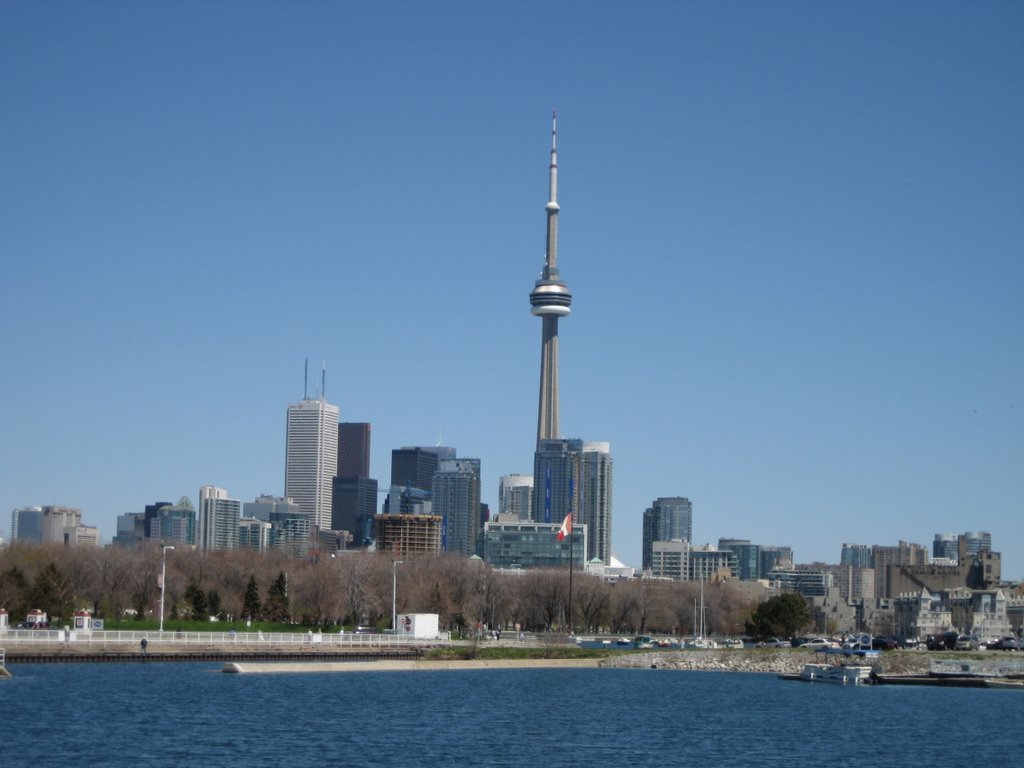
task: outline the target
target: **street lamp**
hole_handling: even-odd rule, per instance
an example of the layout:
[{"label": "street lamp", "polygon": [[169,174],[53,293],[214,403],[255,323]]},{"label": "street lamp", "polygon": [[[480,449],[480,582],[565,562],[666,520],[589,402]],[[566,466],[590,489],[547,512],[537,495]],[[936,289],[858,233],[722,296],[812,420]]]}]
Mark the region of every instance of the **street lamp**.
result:
[{"label": "street lamp", "polygon": [[396,595],[397,579],[397,565],[402,564],[404,561],[392,560],[393,570],[392,611],[392,632],[397,633]]},{"label": "street lamp", "polygon": [[163,633],[164,615],[164,604],[166,581],[166,557],[169,550],[174,550],[174,546],[168,545],[162,545],[162,560],[161,583],[160,611],[159,632]]}]

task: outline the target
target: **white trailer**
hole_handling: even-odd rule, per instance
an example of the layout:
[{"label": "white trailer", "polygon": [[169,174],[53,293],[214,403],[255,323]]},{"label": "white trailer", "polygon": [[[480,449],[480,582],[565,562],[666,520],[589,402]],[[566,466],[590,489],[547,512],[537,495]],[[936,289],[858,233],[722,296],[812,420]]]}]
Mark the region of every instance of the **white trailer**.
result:
[{"label": "white trailer", "polygon": [[435,639],[439,637],[439,614],[399,614],[397,618],[398,635],[420,639]]}]

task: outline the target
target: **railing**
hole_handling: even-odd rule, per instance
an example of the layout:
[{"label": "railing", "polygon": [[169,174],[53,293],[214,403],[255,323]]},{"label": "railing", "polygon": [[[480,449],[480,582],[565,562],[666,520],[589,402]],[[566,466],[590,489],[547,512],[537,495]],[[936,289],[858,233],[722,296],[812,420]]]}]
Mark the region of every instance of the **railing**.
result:
[{"label": "railing", "polygon": [[2,634],[4,642],[10,645],[35,644],[65,644],[91,646],[125,646],[140,647],[143,640],[147,641],[147,649],[156,651],[161,648],[182,647],[233,647],[255,649],[284,648],[294,650],[308,649],[379,648],[404,648],[451,643],[450,634],[445,632],[434,638],[417,638],[409,635],[317,632],[295,633],[245,632],[224,631],[210,632],[154,631],[92,631],[59,629],[55,630],[10,630]]}]

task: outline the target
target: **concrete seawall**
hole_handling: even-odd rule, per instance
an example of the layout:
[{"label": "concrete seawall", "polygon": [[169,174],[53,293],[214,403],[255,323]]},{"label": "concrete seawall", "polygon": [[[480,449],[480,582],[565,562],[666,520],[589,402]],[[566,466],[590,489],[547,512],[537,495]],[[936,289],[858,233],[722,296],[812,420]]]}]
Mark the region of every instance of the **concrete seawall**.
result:
[{"label": "concrete seawall", "polygon": [[292,673],[361,672],[485,669],[556,668],[595,668],[603,664],[600,658],[584,659],[469,660],[395,660],[336,662],[226,662],[222,671],[230,673],[257,674]]}]

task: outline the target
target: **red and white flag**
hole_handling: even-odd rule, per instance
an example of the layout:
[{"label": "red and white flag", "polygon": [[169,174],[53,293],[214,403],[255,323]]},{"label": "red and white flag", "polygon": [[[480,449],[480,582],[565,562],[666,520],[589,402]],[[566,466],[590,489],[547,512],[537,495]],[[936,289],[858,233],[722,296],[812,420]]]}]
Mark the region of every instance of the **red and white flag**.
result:
[{"label": "red and white flag", "polygon": [[571,513],[565,517],[557,535],[557,540],[562,541],[565,537],[571,533],[572,525],[571,517],[572,517]]}]

